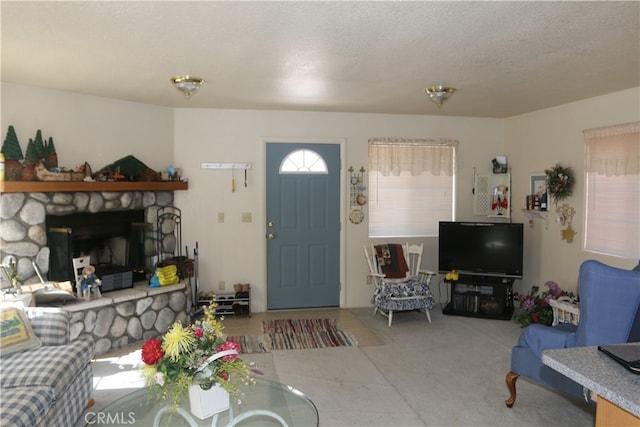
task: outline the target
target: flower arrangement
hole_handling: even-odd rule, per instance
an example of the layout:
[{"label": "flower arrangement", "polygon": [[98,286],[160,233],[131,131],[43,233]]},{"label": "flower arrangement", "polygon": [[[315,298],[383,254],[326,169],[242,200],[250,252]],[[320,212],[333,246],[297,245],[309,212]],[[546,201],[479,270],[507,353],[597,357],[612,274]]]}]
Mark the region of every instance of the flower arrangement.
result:
[{"label": "flower arrangement", "polygon": [[514,294],[515,300],[519,302],[523,311],[514,316],[515,321],[523,327],[525,327],[533,323],[537,323],[549,326],[553,324],[553,310],[549,303],[550,300],[556,300],[562,296],[575,297],[572,291],[568,293],[562,290],[556,282],[548,281],[544,284],[549,288],[549,292],[545,292],[539,293],[540,288],[537,286],[533,286],[528,294],[524,295]]},{"label": "flower arrangement", "polygon": [[190,386],[196,384],[206,390],[217,384],[227,391],[232,399],[239,401],[244,397],[240,385],[253,383],[251,364],[238,358],[240,347],[236,342],[228,340],[223,332],[223,325],[215,317],[215,302],[206,309],[202,320],[198,320],[191,326],[185,327],[179,322],[174,323],[162,339],[149,339],[142,345],[143,376],[153,395],[165,399],[171,396],[176,407],[187,393]]},{"label": "flower arrangement", "polygon": [[547,190],[550,195],[554,198],[554,203],[557,207],[558,202],[571,196],[575,182],[575,178],[573,170],[569,167],[564,167],[559,164],[557,164],[550,169],[545,169]]}]

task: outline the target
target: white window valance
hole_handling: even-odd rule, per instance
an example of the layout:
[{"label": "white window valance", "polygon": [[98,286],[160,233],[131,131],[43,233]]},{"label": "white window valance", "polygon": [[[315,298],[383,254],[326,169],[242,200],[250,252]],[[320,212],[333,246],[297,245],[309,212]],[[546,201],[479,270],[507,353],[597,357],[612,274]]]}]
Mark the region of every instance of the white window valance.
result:
[{"label": "white window valance", "polygon": [[586,162],[585,169],[587,173],[595,173],[600,175],[615,176],[636,175],[640,174],[640,122],[630,123],[585,130],[584,133],[586,148]]},{"label": "white window valance", "polygon": [[392,175],[397,176],[403,171],[408,172],[415,176],[428,172],[437,176],[444,174],[452,177],[454,173],[454,162],[455,156],[451,154],[457,149],[458,141],[451,139],[409,139],[387,138],[375,138],[369,140],[369,165],[372,170],[377,171],[384,176]]}]

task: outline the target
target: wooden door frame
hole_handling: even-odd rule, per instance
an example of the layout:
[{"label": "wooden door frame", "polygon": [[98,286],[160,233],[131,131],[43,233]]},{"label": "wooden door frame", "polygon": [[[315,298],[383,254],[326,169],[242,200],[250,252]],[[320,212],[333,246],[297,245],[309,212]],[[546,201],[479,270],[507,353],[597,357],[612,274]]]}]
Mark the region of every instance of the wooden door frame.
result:
[{"label": "wooden door frame", "polygon": [[339,256],[340,267],[339,276],[340,285],[339,298],[339,306],[344,307],[346,303],[346,226],[345,222],[347,205],[346,200],[347,194],[345,186],[345,179],[346,169],[344,160],[346,152],[346,138],[326,139],[296,138],[286,137],[262,137],[262,189],[260,197],[260,216],[262,224],[260,229],[263,237],[263,242],[260,247],[260,261],[262,265],[262,274],[264,286],[262,287],[260,301],[262,301],[260,311],[267,311],[267,249],[266,238],[267,230],[266,205],[267,181],[266,176],[267,172],[266,167],[266,148],[268,143],[313,144],[330,144],[339,145],[340,159],[339,184],[339,209],[340,219],[339,242],[340,253]]}]

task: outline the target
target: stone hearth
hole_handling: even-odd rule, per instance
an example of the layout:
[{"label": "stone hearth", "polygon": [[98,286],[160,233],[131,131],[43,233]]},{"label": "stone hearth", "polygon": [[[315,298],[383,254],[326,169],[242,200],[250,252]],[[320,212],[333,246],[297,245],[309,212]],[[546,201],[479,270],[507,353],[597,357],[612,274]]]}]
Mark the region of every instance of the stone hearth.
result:
[{"label": "stone hearth", "polygon": [[190,324],[191,300],[191,293],[188,283],[183,282],[176,285],[154,288],[149,288],[146,283],[138,283],[133,288],[111,292],[91,301],[73,303],[62,307],[72,313],[71,328],[71,339],[87,334],[92,336],[96,344],[96,356],[114,349],[121,348],[129,344],[155,337],[164,334],[174,322],[179,321],[184,325]]}]

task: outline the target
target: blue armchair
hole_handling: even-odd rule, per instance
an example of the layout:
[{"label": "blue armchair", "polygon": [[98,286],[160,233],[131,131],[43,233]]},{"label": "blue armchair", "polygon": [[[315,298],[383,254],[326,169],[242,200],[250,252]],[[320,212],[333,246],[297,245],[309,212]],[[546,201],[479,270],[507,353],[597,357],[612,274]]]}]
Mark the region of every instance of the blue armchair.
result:
[{"label": "blue armchair", "polygon": [[513,347],[511,357],[511,370],[505,377],[510,396],[505,402],[508,407],[512,407],[516,399],[516,380],[521,376],[540,384],[579,399],[586,397],[582,386],[542,363],[541,359],[543,350],[572,347],[591,346],[640,341],[640,271],[632,271],[615,268],[589,259],[581,264],[578,281],[580,302],[580,319],[578,325],[561,324],[553,327],[536,324],[528,326],[521,335],[517,346]]}]

